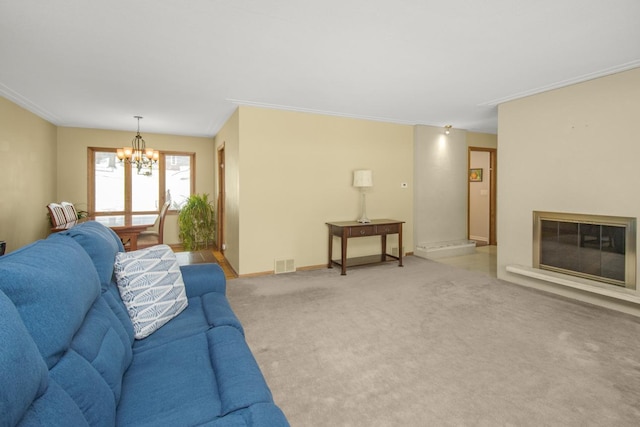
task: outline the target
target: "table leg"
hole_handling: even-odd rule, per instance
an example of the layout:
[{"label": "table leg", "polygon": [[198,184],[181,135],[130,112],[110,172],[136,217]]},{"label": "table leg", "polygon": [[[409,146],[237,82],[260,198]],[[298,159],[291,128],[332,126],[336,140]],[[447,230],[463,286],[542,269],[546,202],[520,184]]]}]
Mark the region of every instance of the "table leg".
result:
[{"label": "table leg", "polygon": [[130,250],[133,251],[137,250],[137,234],[132,234],[130,238]]},{"label": "table leg", "polygon": [[130,245],[124,249],[127,251],[132,251],[137,250],[137,238],[138,234],[136,233],[124,232],[119,232],[118,235],[124,246],[127,242]]},{"label": "table leg", "polygon": [[402,223],[400,223],[399,226],[398,243],[399,247],[398,248],[398,252],[399,266],[403,268],[403,263],[402,259],[403,255],[403,247],[402,238],[403,234],[402,229]]},{"label": "table leg", "polygon": [[347,240],[348,242],[347,233],[347,229],[345,226],[341,239],[341,275],[346,275],[346,269],[347,249]]},{"label": "table leg", "polygon": [[385,262],[386,261],[387,245],[387,236],[386,234],[382,234],[381,237],[381,262]]},{"label": "table leg", "polygon": [[329,268],[333,268],[332,261],[332,255],[333,239],[332,226],[329,226],[329,232],[328,251],[328,263],[327,267]]}]

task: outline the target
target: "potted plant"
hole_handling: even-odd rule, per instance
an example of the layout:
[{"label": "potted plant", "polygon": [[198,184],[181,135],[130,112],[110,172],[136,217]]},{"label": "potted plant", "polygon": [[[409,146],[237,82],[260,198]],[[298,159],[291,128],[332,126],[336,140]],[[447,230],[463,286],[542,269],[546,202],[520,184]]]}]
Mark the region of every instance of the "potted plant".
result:
[{"label": "potted plant", "polygon": [[185,251],[197,250],[202,247],[206,248],[210,242],[214,240],[215,224],[215,214],[214,207],[208,199],[208,194],[194,194],[189,197],[181,209],[178,216],[179,236]]}]

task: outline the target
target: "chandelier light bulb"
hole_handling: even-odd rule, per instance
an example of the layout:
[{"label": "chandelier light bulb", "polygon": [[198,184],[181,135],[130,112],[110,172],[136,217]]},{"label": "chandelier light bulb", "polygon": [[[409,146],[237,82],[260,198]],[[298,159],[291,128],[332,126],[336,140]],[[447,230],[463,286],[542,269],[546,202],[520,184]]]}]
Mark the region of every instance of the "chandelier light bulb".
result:
[{"label": "chandelier light bulb", "polygon": [[151,148],[147,148],[145,142],[140,133],[140,120],[143,116],[134,116],[138,123],[136,134],[131,142],[132,146],[128,146],[116,149],[116,155],[120,161],[136,167],[138,174],[146,175],[150,176],[152,174],[153,164],[157,163],[159,159],[159,152]]}]

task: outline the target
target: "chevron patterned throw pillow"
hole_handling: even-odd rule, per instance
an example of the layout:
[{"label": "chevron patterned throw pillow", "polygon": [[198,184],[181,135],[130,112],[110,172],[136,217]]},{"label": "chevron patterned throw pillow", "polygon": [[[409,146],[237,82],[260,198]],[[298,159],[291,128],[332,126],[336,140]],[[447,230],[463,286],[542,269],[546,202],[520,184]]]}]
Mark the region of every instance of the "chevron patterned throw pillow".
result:
[{"label": "chevron patterned throw pillow", "polygon": [[184,284],[179,266],[175,255],[168,245],[158,245],[152,247],[130,252],[120,252],[116,254],[114,269],[120,294],[132,321],[134,329],[134,335],[136,339],[145,338],[172,319],[185,309],[188,304]]}]

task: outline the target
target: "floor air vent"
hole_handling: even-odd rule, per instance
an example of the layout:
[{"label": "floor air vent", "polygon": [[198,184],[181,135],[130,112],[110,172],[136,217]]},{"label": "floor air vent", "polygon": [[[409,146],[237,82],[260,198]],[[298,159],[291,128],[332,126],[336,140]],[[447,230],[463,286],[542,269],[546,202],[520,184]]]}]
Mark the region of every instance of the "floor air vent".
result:
[{"label": "floor air vent", "polygon": [[274,268],[275,274],[279,274],[286,273],[295,272],[295,266],[294,259],[285,259],[281,260],[275,260],[275,266]]}]

